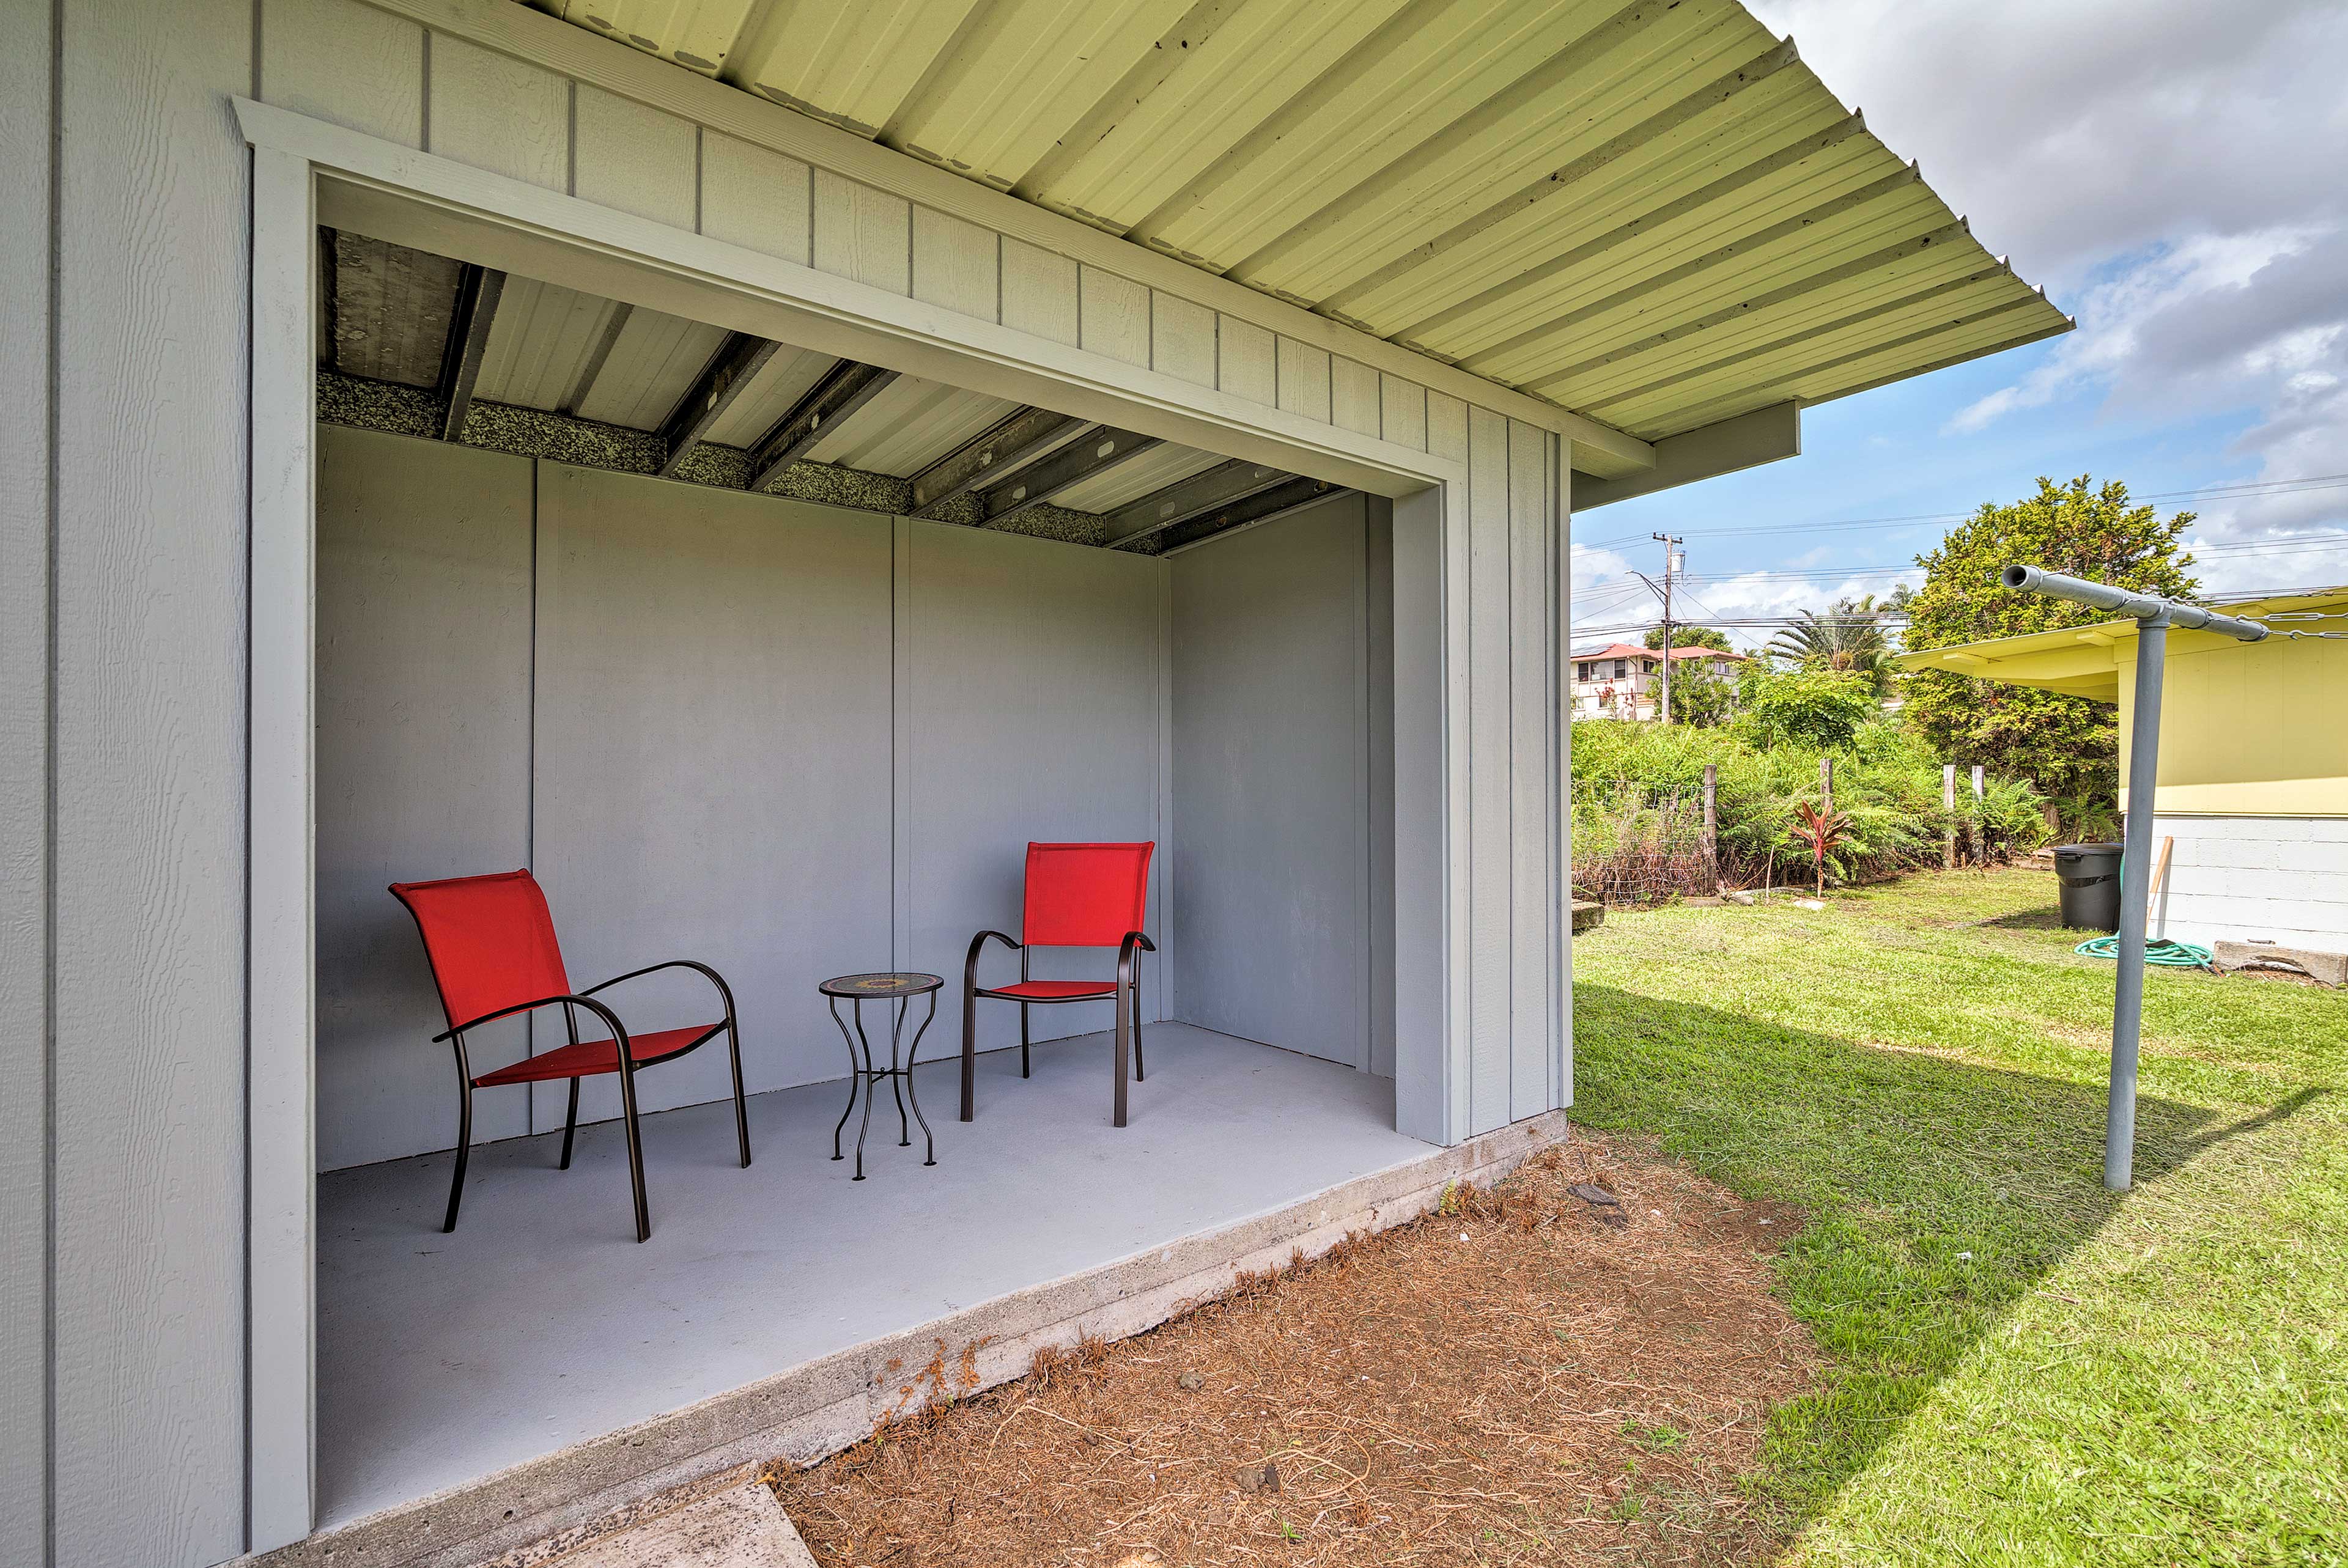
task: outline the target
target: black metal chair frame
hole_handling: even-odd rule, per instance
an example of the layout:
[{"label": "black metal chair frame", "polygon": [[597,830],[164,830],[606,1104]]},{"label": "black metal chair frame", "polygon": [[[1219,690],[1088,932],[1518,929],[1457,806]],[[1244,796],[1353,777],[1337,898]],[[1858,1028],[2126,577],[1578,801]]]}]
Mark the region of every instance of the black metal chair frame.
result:
[{"label": "black metal chair frame", "polygon": [[[691,960],[671,960],[617,976],[578,992],[513,1004],[452,1027],[433,1040],[451,1042],[460,1082],[460,1122],[451,1189],[443,1233],[455,1230],[469,1161],[474,1091],[479,1085],[470,1071],[465,1033],[492,1021],[556,1005],[563,1007],[569,1044],[579,1044],[577,1010],[583,1007],[604,1021],[615,1043],[638,1242],[647,1241],[651,1233],[634,1082],[637,1071],[683,1059],[723,1031],[729,1042],[740,1165],[748,1168],[751,1158],[735,1001],[729,986],[711,967]],[[684,1047],[641,1064],[633,1060],[630,1035],[613,1010],[592,998],[613,987],[646,975],[675,968],[687,968],[701,973],[716,986],[725,1004],[725,1018]],[[559,1170],[571,1165],[579,1105],[581,1076],[569,1079],[568,1112]]]},{"label": "black metal chair frame", "polygon": [[[961,1122],[975,1120],[975,1000],[983,998],[1019,1002],[1022,1079],[1030,1077],[1030,1006],[1095,1002],[1105,999],[1101,993],[1054,998],[1027,998],[978,986],[976,968],[986,941],[993,939],[1021,953],[1021,982],[1030,979],[1028,946],[991,928],[973,937],[966,958],[963,1040]],[[1145,1081],[1141,1053],[1139,952],[1156,952],[1155,945],[1141,930],[1128,931],[1119,943],[1117,978],[1108,999],[1116,1002],[1113,1126],[1124,1128],[1128,1122],[1128,1060],[1132,1081]]]}]

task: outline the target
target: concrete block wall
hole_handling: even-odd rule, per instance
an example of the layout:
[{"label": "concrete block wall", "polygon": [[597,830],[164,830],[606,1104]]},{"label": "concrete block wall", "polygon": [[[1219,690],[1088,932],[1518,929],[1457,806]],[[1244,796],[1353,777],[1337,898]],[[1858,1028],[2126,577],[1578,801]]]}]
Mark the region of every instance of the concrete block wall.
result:
[{"label": "concrete block wall", "polygon": [[2169,873],[2153,916],[2153,934],[2206,945],[2219,939],[2266,939],[2332,952],[2348,952],[2348,818],[2188,815],[2157,816],[2154,838],[2174,837]]}]

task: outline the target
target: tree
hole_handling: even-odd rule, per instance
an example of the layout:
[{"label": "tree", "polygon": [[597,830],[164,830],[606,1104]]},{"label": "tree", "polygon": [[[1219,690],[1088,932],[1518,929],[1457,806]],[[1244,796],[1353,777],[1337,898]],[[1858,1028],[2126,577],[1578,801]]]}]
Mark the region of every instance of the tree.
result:
[{"label": "tree", "polygon": [[[1997,576],[2008,563],[2028,564],[2142,592],[2190,600],[2199,588],[2178,540],[2195,515],[2183,511],[2162,522],[2149,505],[2131,506],[2125,485],[2113,480],[2097,488],[2083,475],[2062,487],[2042,477],[2035,495],[2005,507],[1988,503],[1917,561],[1926,579],[1908,602],[1907,646],[1918,650],[2092,624],[2111,618],[2088,607],[2004,588]],[[1910,681],[1905,718],[1951,762],[1981,764],[2008,779],[2031,779],[2041,794],[2107,802],[2117,794],[2116,710],[2089,699],[1929,670]]]},{"label": "tree", "polygon": [[1707,660],[1677,661],[1673,675],[1673,722],[1705,729],[1725,723],[1735,710],[1735,686],[1732,682],[1715,671]]},{"label": "tree", "polygon": [[1890,644],[1882,630],[1881,619],[1889,608],[1871,596],[1838,600],[1823,616],[1807,610],[1797,612],[1797,620],[1772,637],[1766,651],[1797,665],[1813,665],[1863,677],[1875,695],[1883,695],[1892,673]]},{"label": "tree", "polygon": [[[1673,629],[1673,647],[1677,648],[1701,646],[1725,651],[1734,651],[1725,632],[1699,625],[1675,623]],[[1658,627],[1645,633],[1644,645],[1649,650],[1661,650],[1663,644],[1662,629]]]},{"label": "tree", "polygon": [[1862,677],[1814,665],[1777,671],[1758,660],[1744,666],[1738,693],[1741,709],[1735,724],[1755,743],[1765,747],[1787,743],[1832,750],[1847,747],[1861,725],[1878,713],[1876,699]]}]

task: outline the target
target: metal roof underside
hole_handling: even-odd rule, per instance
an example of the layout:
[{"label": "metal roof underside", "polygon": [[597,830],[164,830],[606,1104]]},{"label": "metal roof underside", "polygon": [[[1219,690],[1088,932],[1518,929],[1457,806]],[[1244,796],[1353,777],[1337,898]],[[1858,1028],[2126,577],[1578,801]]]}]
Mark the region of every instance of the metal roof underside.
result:
[{"label": "metal roof underside", "polygon": [[[453,260],[350,231],[321,230],[325,302],[318,356],[322,371],[417,396],[343,400],[335,421],[627,469],[748,488],[1152,553],[1292,510],[1329,491],[1279,470],[1238,464],[1212,452],[1104,430],[1091,423],[915,376],[891,373],[518,275],[486,273]],[[525,447],[500,409],[547,416]]]},{"label": "metal roof underside", "polygon": [[540,10],[1651,441],[1784,402],[1818,403],[2068,330],[2068,319],[1972,238],[1962,220],[1777,38],[1729,0],[531,0]]}]

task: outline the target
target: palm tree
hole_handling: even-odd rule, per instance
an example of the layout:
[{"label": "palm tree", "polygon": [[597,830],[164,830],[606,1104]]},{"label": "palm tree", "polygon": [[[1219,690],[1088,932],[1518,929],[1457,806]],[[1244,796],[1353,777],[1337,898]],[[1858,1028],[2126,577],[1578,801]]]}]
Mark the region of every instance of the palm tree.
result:
[{"label": "palm tree", "polygon": [[1766,651],[1797,665],[1815,665],[1862,676],[1879,696],[1891,673],[1890,651],[1879,620],[1890,607],[1878,604],[1875,595],[1839,600],[1824,615],[1807,610],[1797,612],[1797,620],[1773,636]]}]

